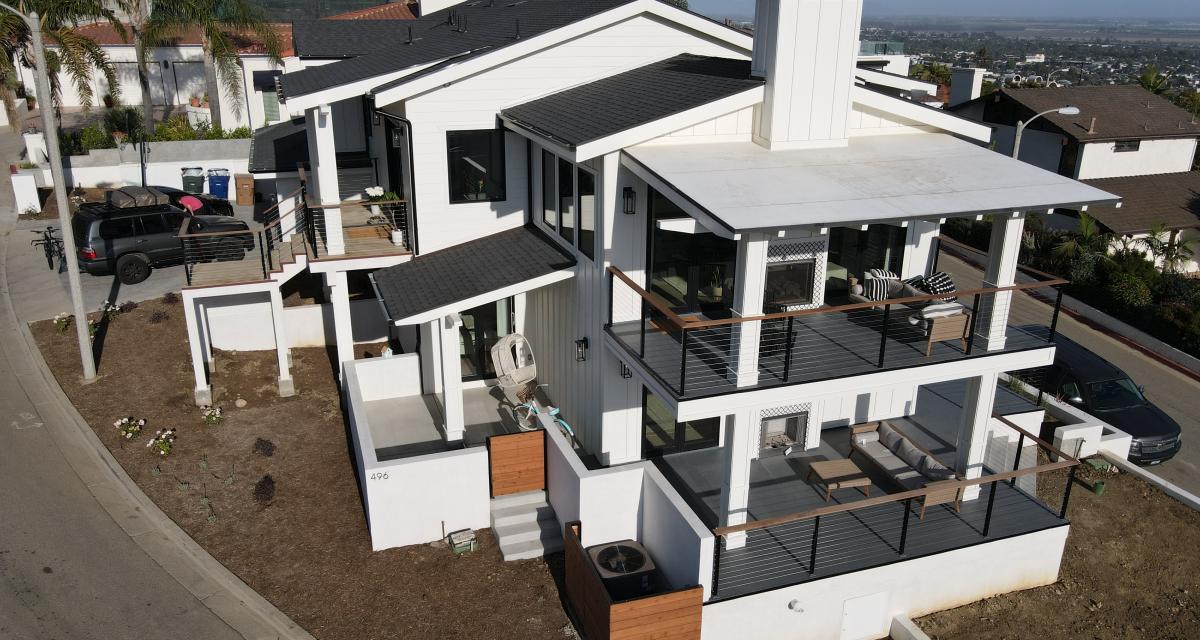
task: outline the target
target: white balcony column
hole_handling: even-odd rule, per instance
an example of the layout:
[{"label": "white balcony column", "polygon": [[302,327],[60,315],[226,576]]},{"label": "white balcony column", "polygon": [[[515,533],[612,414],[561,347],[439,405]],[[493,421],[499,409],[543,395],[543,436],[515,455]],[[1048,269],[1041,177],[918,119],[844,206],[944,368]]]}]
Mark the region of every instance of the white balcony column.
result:
[{"label": "white balcony column", "polygon": [[[756,426],[752,421],[755,412],[744,411],[739,414],[732,414],[725,416],[722,448],[724,473],[722,479],[722,485],[719,517],[721,526],[732,526],[746,523],[748,519],[751,468],[754,450],[751,445],[757,442],[758,433]],[[725,535],[725,549],[733,549],[745,547],[747,534],[742,532]]]},{"label": "white balcony column", "polygon": [[297,231],[296,226],[296,213],[299,207],[299,195],[291,196],[290,193],[276,193],[277,211],[280,222],[280,233],[283,241],[290,241]]},{"label": "white balcony column", "polygon": [[209,370],[215,369],[215,361],[212,348],[210,324],[207,313],[207,307],[201,298],[195,299],[196,312],[196,316],[198,323],[198,334],[202,350],[203,359],[207,363]]},{"label": "white balcony column", "polygon": [[[768,235],[760,233],[747,233],[738,241],[733,313],[736,317],[753,317],[763,314],[768,247],[769,243]],[[737,387],[752,387],[758,384],[759,369],[758,365],[761,330],[761,321],[738,323],[732,326],[730,350],[731,377],[736,379]]]},{"label": "white balcony column", "polygon": [[[996,214],[993,222],[988,254],[983,276],[983,287],[988,288],[1001,288],[1015,284],[1025,218],[1024,212],[1014,212],[1006,215]],[[1012,291],[981,295],[979,314],[975,324],[976,336],[975,348],[990,351],[1004,350],[1006,342],[1006,333],[1012,296]]]},{"label": "white balcony column", "polygon": [[421,365],[422,387],[423,393],[428,395],[437,394],[442,391],[441,378],[441,351],[440,342],[442,333],[439,320],[429,322],[423,323],[418,327],[420,334],[419,354]]},{"label": "white balcony column", "polygon": [[447,443],[461,442],[465,431],[465,423],[461,355],[459,351],[460,338],[459,330],[462,325],[461,316],[456,313],[444,317],[440,321],[441,368],[442,378],[442,406],[444,417],[444,438]]},{"label": "white balcony column", "polygon": [[184,312],[190,352],[195,380],[194,401],[197,406],[209,406],[213,403],[212,389],[208,379],[203,343],[202,328],[198,320],[198,303],[196,299],[189,296],[185,291],[183,299]]},{"label": "white balcony column", "polygon": [[283,316],[284,310],[281,293],[278,287],[273,287],[270,291],[272,318],[279,373],[278,382],[278,390],[280,397],[290,397],[296,395],[294,381],[290,373],[289,362],[289,351]]},{"label": "white balcony column", "polygon": [[346,272],[340,271],[334,271],[325,273],[325,282],[330,300],[332,304],[336,347],[339,365],[339,380],[343,374],[341,363],[354,361],[354,347],[349,295],[347,281]]},{"label": "white balcony column", "polygon": [[934,252],[938,250],[936,240],[939,235],[940,225],[935,221],[914,220],[908,223],[906,249],[901,270],[901,278],[908,278],[919,275],[929,275],[934,261]]},{"label": "white balcony column", "polygon": [[[316,145],[315,153],[310,153],[310,161],[315,161],[314,173],[317,177],[318,199],[322,205],[335,205],[341,202],[336,153],[336,145],[334,129],[334,114],[329,104],[323,104],[307,112],[308,125],[313,132],[311,139]],[[345,251],[340,208],[323,206],[324,228],[326,251],[331,255],[343,255]]]},{"label": "white balcony column", "polygon": [[[997,373],[987,373],[967,380],[967,390],[963,405],[963,412],[956,444],[955,467],[961,477],[968,479],[981,477],[982,473],[992,417],[998,377]],[[974,486],[964,490],[963,500],[975,500],[980,495],[980,487]]]}]

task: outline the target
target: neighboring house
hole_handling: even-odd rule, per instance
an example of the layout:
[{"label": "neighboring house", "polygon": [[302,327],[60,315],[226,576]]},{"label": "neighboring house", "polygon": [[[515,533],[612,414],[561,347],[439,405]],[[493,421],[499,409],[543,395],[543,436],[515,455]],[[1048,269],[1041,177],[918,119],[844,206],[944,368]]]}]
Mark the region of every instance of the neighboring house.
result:
[{"label": "neighboring house", "polygon": [[[255,133],[250,164],[278,204],[254,248],[213,262],[204,247],[222,246],[220,237],[185,235],[189,286],[183,290],[197,404],[211,404],[217,349],[275,349],[281,394],[296,393],[288,364],[302,315],[326,323],[342,380],[356,467],[375,549],[433,541],[457,529],[493,527],[505,558],[529,557],[565,545],[567,595],[589,637],[645,637],[666,629],[688,638],[886,637],[894,614],[921,614],[1056,580],[1067,536],[1066,497],[1047,508],[1033,496],[1037,473],[1074,464],[1066,454],[1038,467],[1036,433],[1043,417],[1040,407],[998,388],[1003,373],[1050,365],[1056,308],[1047,305],[1034,317],[1008,317],[1014,289],[1056,284],[1014,285],[1026,211],[1117,202],[1110,193],[988,151],[989,128],[909,99],[929,85],[856,65],[862,0],[803,3],[760,0],[757,38],[655,0],[528,0],[514,3],[466,2],[403,24],[350,21],[295,26],[297,56],[278,84],[290,120]],[[994,216],[992,247],[983,276],[932,277],[938,270],[939,226],[946,218]],[[658,568],[653,578],[602,581],[584,549],[626,539],[640,542]],[[283,308],[281,286],[308,277],[321,279],[323,304]],[[392,346],[382,357],[356,358],[356,344],[386,338]],[[364,200],[364,187],[378,184],[398,197],[373,204]],[[897,440],[879,420],[905,434]]]},{"label": "neighboring house", "polygon": [[[1108,208],[1092,212],[1111,232],[1139,239],[1156,223],[1164,224],[1169,232],[1184,237],[1200,237],[1195,188],[1200,178],[1192,169],[1197,160],[1200,137],[1200,120],[1185,110],[1137,85],[1109,85],[1048,88],[1004,89],[950,108],[954,113],[993,126],[995,151],[1011,156],[1015,124],[1038,113],[1068,105],[1080,108],[1080,115],[1070,116],[1051,113],[1031,123],[1024,133],[1020,152],[1022,161],[1105,189],[1127,199],[1121,208]],[[1200,270],[1196,259],[1182,266],[1187,273]]]}]

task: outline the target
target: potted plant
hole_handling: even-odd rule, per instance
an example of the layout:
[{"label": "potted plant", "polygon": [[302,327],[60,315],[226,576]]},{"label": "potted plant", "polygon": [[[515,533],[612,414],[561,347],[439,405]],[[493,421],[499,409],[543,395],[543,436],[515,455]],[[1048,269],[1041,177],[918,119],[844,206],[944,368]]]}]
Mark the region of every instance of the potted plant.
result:
[{"label": "potted plant", "polygon": [[723,283],[720,272],[714,269],[711,273],[710,288],[713,297],[719,299],[723,298]]},{"label": "potted plant", "polygon": [[193,107],[200,107],[200,100],[199,96],[194,95],[190,97],[189,104]]},{"label": "potted plant", "polygon": [[36,97],[32,96],[28,96],[26,99],[27,109],[29,112],[35,110],[37,105],[37,101]]},{"label": "potted plant", "polygon": [[365,194],[368,200],[372,203],[369,207],[372,217],[382,216],[381,205],[376,204],[384,200],[385,190],[380,186],[372,186],[365,189]]}]

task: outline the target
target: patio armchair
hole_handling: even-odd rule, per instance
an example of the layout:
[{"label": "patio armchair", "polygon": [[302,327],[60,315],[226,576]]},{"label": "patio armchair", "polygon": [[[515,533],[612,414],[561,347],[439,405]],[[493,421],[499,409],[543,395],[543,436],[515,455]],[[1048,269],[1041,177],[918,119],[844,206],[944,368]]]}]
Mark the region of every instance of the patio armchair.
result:
[{"label": "patio armchair", "polygon": [[956,512],[960,511],[963,491],[958,482],[961,478],[953,470],[937,461],[935,456],[905,436],[891,422],[884,421],[852,426],[851,431],[851,454],[858,453],[876,466],[904,491],[923,489],[929,490],[920,500],[919,519],[923,520],[927,508],[941,504],[952,504]]}]

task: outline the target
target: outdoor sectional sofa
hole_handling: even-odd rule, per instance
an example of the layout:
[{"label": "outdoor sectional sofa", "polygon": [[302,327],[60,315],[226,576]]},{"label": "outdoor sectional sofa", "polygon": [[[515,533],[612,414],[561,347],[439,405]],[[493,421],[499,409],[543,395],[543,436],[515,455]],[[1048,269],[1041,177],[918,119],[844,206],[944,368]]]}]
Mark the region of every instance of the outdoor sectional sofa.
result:
[{"label": "outdoor sectional sofa", "polygon": [[[925,353],[927,357],[931,354],[934,343],[951,340],[958,340],[963,351],[967,351],[970,311],[952,297],[953,284],[951,283],[948,297],[940,301],[897,303],[900,308],[908,307],[915,311],[908,318],[910,324],[920,327],[926,338]],[[854,285],[847,296],[852,303],[884,302],[888,300],[930,296],[931,292],[913,285],[913,281],[904,281],[892,274],[885,276],[876,275],[874,271],[866,277],[870,283]],[[872,297],[871,284],[881,282],[879,286]]]},{"label": "outdoor sectional sofa", "polygon": [[954,471],[937,461],[933,454],[920,447],[904,435],[889,421],[856,425],[851,428],[851,453],[858,453],[882,471],[903,491],[931,489],[921,500],[919,518],[923,520],[927,506],[952,503],[957,512],[961,508],[962,490],[958,483],[959,477]]}]

